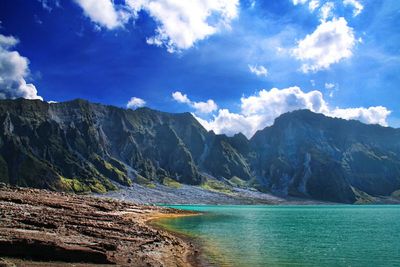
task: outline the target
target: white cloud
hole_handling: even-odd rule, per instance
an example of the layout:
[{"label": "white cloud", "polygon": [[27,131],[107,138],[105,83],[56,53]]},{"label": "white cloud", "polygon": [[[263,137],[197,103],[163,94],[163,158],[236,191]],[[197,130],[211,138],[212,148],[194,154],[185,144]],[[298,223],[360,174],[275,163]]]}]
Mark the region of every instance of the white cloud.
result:
[{"label": "white cloud", "polygon": [[336,86],[332,83],[325,83],[325,88],[329,90],[334,88]]},{"label": "white cloud", "polygon": [[127,0],[121,4],[116,4],[111,0],[75,0],[82,8],[87,16],[95,23],[109,29],[114,29],[124,25],[132,19],[136,18],[141,10],[145,11],[154,19],[157,24],[156,33],[154,36],[147,38],[147,44],[166,47],[169,52],[174,52],[192,47],[196,42],[204,39],[216,33],[224,28],[229,28],[230,22],[238,16],[239,0],[193,0],[189,1],[169,0]]},{"label": "white cloud", "polygon": [[258,94],[248,97],[241,97],[241,113],[247,116],[252,115],[262,115],[270,123],[280,114],[293,110],[306,108],[316,112],[325,113],[328,109],[327,104],[324,100],[321,92],[316,90],[305,93],[298,86],[281,89],[274,88],[269,91],[264,89],[259,91]]},{"label": "white cloud", "polygon": [[322,22],[313,33],[308,35],[302,40],[298,42],[298,46],[292,51],[294,56],[298,59],[304,62],[301,69],[305,73],[310,72],[315,72],[320,70],[327,69],[333,64],[337,63],[342,60],[352,56],[352,50],[356,43],[354,33],[352,28],[348,26],[347,21],[342,17],[338,19],[335,18],[331,21]]},{"label": "white cloud", "polygon": [[191,102],[187,96],[186,94],[182,94],[181,92],[177,91],[172,94],[173,99],[180,103],[183,103],[190,104]]},{"label": "white cloud", "polygon": [[250,72],[253,73],[258,76],[266,76],[268,75],[268,71],[264,66],[260,65],[248,65]]},{"label": "white cloud", "polygon": [[385,107],[381,106],[374,106],[376,107],[362,108],[364,107],[356,108],[344,108],[346,109],[336,108],[331,111],[328,115],[332,117],[336,117],[345,119],[349,120],[350,119],[358,120],[365,123],[372,124],[379,124],[383,126],[388,126],[387,118],[390,114],[392,112]]},{"label": "white cloud", "polygon": [[[320,0],[292,0],[293,5],[299,5],[299,4],[303,5],[307,3],[308,3],[308,8],[310,12],[314,12],[315,10],[319,8],[321,20],[325,21],[330,17],[334,17],[333,11],[334,9],[334,1],[327,1],[329,2],[321,1],[326,3],[320,7]],[[341,0],[343,1],[339,1],[335,2],[338,4],[341,2],[345,7],[350,5],[353,9],[353,17],[357,16],[363,11],[364,7],[359,0]]]},{"label": "white cloud", "polygon": [[308,0],[292,0],[292,3],[295,5],[301,4],[305,4]]},{"label": "white cloud", "polygon": [[333,97],[335,92],[339,90],[336,87],[335,89],[336,85],[332,83],[325,83],[325,90],[326,88],[329,92],[329,97],[331,98]]},{"label": "white cloud", "polygon": [[[149,0],[147,1],[142,1],[140,8],[147,11],[154,19],[158,24],[156,31],[156,35],[147,39],[147,43],[158,46],[165,46],[169,52],[174,52],[192,47],[196,41],[200,41],[217,32],[222,28],[228,26],[231,20],[237,17],[239,0],[196,0],[188,1],[166,0]],[[136,10],[138,10],[137,4],[132,5],[133,0],[131,0],[127,3]]]},{"label": "white cloud", "polygon": [[335,7],[334,3],[332,2],[327,2],[320,8],[320,12],[321,22],[325,22],[328,18],[330,18],[334,16],[333,11]]},{"label": "white cloud", "polygon": [[319,0],[312,0],[309,2],[309,6],[308,7],[311,12],[312,12],[318,8],[320,4]]},{"label": "white cloud", "polygon": [[222,133],[231,136],[237,133],[241,132],[248,137],[252,137],[251,136],[254,131],[254,124],[250,118],[243,115],[242,114],[232,113],[227,109],[220,109],[217,114],[213,119],[209,121],[201,119],[195,116],[196,119],[208,130],[213,130],[215,133],[220,134]]},{"label": "white cloud", "polygon": [[335,117],[346,119],[354,119],[359,120],[365,123],[377,123],[386,126],[388,117],[391,112],[386,108],[381,106],[365,108],[361,107],[357,108],[331,108],[320,91],[316,90],[308,92],[302,91],[298,86],[282,89],[274,88],[268,91],[264,89],[252,96],[241,98],[241,109],[239,113],[233,113],[226,109],[220,109],[217,114],[210,120],[203,119],[196,116],[199,122],[208,130],[212,130],[218,134],[226,134],[230,136],[236,133],[241,132],[249,138],[257,131],[273,124],[274,119],[284,113],[300,109],[308,109],[314,112],[326,114],[326,116]]},{"label": "white cloud", "polygon": [[25,57],[21,56],[17,51],[12,51],[11,49],[18,44],[18,40],[12,36],[5,36],[0,33],[0,99],[4,99],[9,98],[13,99],[15,98],[22,97],[28,99],[39,99],[43,100],[42,97],[37,95],[37,91],[36,87],[32,84],[26,82],[26,78],[30,75],[29,64],[29,60]]},{"label": "white cloud", "polygon": [[217,105],[213,100],[210,99],[205,102],[193,102],[193,106],[195,109],[197,113],[205,113],[203,114],[211,113],[216,110],[217,110],[218,106]]},{"label": "white cloud", "polygon": [[85,15],[91,19],[95,23],[109,29],[113,29],[121,25],[120,19],[118,13],[114,7],[113,1],[109,0],[75,0],[76,3],[79,4],[84,11]]},{"label": "white cloud", "polygon": [[217,110],[218,108],[217,104],[211,99],[210,99],[205,102],[196,102],[192,101],[188,98],[186,94],[182,94],[181,92],[177,91],[173,93],[172,92],[172,96],[175,101],[186,104],[195,109],[195,112],[198,113],[206,114],[211,113]]},{"label": "white cloud", "polygon": [[146,103],[147,102],[142,99],[137,97],[132,97],[128,102],[126,106],[127,108],[131,108],[134,109],[139,107],[143,107]]},{"label": "white cloud", "polygon": [[355,0],[343,0],[343,4],[346,6],[352,6],[354,8],[353,12],[353,16],[355,17],[359,15],[362,11],[364,8],[362,4],[359,1]]}]

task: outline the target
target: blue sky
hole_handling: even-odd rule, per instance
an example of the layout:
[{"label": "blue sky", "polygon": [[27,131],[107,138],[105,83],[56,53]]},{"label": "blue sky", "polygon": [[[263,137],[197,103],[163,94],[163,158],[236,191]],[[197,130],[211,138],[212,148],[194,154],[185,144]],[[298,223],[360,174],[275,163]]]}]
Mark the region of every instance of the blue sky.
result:
[{"label": "blue sky", "polygon": [[62,101],[77,98],[124,107],[130,102],[131,109],[142,105],[169,112],[191,111],[207,129],[230,135],[240,131],[250,137],[255,131],[273,123],[273,119],[282,113],[300,108],[307,108],[330,116],[400,127],[400,1],[394,0],[283,0],[279,1],[197,0],[186,1],[168,0],[29,0],[3,0],[0,4],[0,98],[36,98],[40,96],[47,101]]}]

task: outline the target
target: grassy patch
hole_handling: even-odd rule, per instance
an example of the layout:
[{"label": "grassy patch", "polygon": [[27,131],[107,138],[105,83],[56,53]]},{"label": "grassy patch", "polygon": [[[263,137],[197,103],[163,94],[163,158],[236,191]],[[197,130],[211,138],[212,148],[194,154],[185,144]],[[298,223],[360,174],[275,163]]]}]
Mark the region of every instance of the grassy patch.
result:
[{"label": "grassy patch", "polygon": [[219,192],[227,194],[231,194],[232,192],[232,188],[228,185],[220,181],[212,179],[207,179],[201,186],[201,188],[211,191]]},{"label": "grassy patch", "polygon": [[87,192],[91,191],[89,187],[86,185],[80,182],[79,180],[75,179],[66,178],[62,176],[60,176],[61,187],[66,191],[72,191],[70,192],[80,193]]},{"label": "grassy patch", "polygon": [[247,182],[243,180],[236,176],[233,176],[230,180],[229,178],[229,183],[233,186],[234,186],[238,187],[243,188],[247,187]]},{"label": "grassy patch", "polygon": [[97,193],[106,193],[107,191],[107,190],[100,182],[96,181],[95,182],[95,183],[89,185],[91,191]]},{"label": "grassy patch", "polygon": [[[94,165],[100,173],[106,177],[119,183],[128,186],[132,185],[131,184],[131,180],[127,177],[126,170],[120,170],[120,169],[109,162],[103,159],[97,155],[93,154],[91,157],[92,160],[91,160]],[[112,159],[111,160],[112,162],[118,166],[122,168],[123,167],[121,163],[116,160]]]},{"label": "grassy patch", "polygon": [[173,188],[178,189],[182,187],[182,185],[178,182],[172,179],[173,178],[165,177],[163,180],[163,185]]},{"label": "grassy patch", "polygon": [[146,178],[138,174],[136,177],[136,179],[134,181],[138,184],[145,186],[149,188],[156,188],[156,186],[153,182]]}]

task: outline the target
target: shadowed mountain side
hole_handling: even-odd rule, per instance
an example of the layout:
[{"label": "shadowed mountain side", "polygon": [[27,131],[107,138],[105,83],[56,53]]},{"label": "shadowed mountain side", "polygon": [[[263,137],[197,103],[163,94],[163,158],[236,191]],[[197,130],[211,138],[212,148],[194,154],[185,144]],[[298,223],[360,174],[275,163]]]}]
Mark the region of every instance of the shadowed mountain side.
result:
[{"label": "shadowed mountain side", "polygon": [[359,122],[330,118],[304,110],[287,113],[276,119],[274,125],[256,133],[249,141],[242,133],[231,137],[207,132],[190,113],[172,114],[144,108],[133,110],[95,104],[80,99],[67,102],[50,104],[37,100],[0,100],[0,180],[15,185],[79,192],[87,191],[100,192],[116,189],[116,184],[127,186],[138,180],[160,183],[167,181],[176,181],[183,184],[200,185],[213,177],[224,182],[232,181],[283,196],[293,196],[348,203],[352,203],[358,200],[367,201],[373,196],[392,194],[400,188],[400,130],[373,125],[366,125]]},{"label": "shadowed mountain side", "polygon": [[275,120],[274,125],[256,133],[251,140],[252,145],[256,156],[253,161],[253,169],[257,175],[271,191],[287,193],[291,195],[297,195],[326,200],[351,203],[360,197],[361,192],[374,196],[391,194],[400,187],[400,130],[373,125],[367,125],[357,121],[331,118],[305,110],[300,110],[284,114]]}]

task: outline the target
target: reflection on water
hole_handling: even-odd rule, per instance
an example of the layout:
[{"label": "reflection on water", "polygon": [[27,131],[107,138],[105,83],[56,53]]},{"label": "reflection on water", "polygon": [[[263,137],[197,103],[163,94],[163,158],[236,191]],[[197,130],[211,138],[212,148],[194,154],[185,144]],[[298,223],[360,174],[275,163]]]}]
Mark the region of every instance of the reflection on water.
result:
[{"label": "reflection on water", "polygon": [[201,240],[205,254],[210,261],[219,265],[234,266],[349,266],[400,266],[400,206],[363,206],[334,205],[330,206],[172,206],[178,208],[205,212],[203,216],[198,216],[169,219],[163,219],[160,223],[168,228],[197,237]]}]

